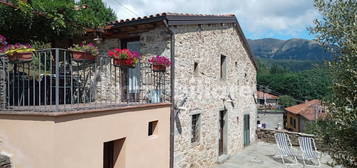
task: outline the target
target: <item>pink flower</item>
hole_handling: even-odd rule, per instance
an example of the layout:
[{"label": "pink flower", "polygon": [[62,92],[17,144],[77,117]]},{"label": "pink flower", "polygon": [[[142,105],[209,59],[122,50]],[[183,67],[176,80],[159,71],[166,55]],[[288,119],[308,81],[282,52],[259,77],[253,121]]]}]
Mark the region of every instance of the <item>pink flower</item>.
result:
[{"label": "pink flower", "polygon": [[150,63],[154,65],[163,65],[167,67],[171,65],[171,60],[170,62],[169,58],[162,56],[156,56],[151,58],[147,61]]}]

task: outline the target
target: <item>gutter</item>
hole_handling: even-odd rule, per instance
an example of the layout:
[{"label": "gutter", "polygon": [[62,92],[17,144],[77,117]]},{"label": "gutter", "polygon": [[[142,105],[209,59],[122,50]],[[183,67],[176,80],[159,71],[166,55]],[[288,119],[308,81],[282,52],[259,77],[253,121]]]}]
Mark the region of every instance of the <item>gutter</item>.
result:
[{"label": "gutter", "polygon": [[174,166],[174,132],[175,112],[175,98],[174,100],[175,94],[175,85],[174,87],[175,81],[175,34],[170,28],[168,24],[168,22],[166,19],[162,21],[170,34],[171,38],[170,39],[170,52],[171,66],[170,73],[171,83],[170,87],[171,93],[171,101],[170,120],[170,159],[169,168],[173,168]]}]

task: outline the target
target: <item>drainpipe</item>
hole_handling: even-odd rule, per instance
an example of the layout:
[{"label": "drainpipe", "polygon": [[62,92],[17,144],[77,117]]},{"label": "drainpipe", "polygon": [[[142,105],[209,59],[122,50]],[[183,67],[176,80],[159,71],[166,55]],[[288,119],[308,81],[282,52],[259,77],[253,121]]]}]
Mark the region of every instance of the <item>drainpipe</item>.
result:
[{"label": "drainpipe", "polygon": [[170,163],[169,167],[172,168],[174,167],[174,132],[175,112],[175,98],[174,100],[175,94],[175,86],[174,88],[175,80],[175,39],[175,35],[173,31],[170,28],[167,22],[167,20],[163,20],[165,26],[170,34],[170,51],[171,67],[170,75],[171,83],[171,88],[170,86],[171,94],[171,104],[172,102],[170,113]]}]

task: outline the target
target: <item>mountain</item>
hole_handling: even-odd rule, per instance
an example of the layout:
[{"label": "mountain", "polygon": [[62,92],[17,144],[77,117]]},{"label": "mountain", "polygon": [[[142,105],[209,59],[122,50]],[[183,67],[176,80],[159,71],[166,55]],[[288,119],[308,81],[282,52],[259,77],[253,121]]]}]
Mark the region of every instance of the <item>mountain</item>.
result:
[{"label": "mountain", "polygon": [[263,39],[252,40],[248,39],[248,42],[255,56],[259,58],[268,58],[278,60],[307,60],[316,62],[320,62],[331,59],[331,54],[329,53],[321,46],[316,42],[311,40],[301,39],[296,39],[282,40],[270,38],[265,38]]}]

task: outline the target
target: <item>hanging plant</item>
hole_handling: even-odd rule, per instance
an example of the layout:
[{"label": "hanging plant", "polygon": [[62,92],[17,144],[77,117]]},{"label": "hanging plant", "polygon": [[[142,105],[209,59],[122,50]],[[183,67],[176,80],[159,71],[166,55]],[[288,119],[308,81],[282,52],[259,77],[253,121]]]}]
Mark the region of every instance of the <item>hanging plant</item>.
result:
[{"label": "hanging plant", "polygon": [[113,58],[113,65],[118,67],[125,68],[135,68],[135,66],[139,63],[140,57],[141,57],[139,53],[134,51],[130,51],[129,49],[119,49],[118,48],[108,51],[108,56]]},{"label": "hanging plant", "polygon": [[74,61],[81,62],[94,62],[96,58],[99,54],[99,50],[98,49],[93,43],[88,43],[90,44],[77,44],[70,48],[69,49],[72,53],[72,58]]},{"label": "hanging plant", "polygon": [[152,68],[154,72],[165,72],[167,67],[169,67],[171,64],[171,62],[169,58],[162,56],[155,56],[151,58],[147,61],[152,64]]},{"label": "hanging plant", "polygon": [[19,62],[19,63],[23,62],[27,62],[32,61],[33,51],[35,51],[35,50],[31,45],[25,44],[15,43],[17,44],[11,44],[7,45],[1,49],[0,53],[4,53],[7,55],[10,62]]}]

